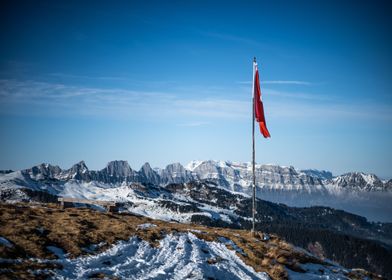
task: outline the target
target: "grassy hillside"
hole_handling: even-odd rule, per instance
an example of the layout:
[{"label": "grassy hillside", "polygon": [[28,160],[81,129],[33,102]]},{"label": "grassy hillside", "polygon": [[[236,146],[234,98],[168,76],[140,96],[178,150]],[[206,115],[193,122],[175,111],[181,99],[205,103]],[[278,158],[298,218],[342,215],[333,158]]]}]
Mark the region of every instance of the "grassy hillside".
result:
[{"label": "grassy hillside", "polygon": [[[288,270],[306,274],[303,264],[319,264],[327,267],[332,265],[327,261],[316,257],[301,249],[295,247],[272,234],[268,240],[264,240],[264,234],[259,232],[253,238],[248,231],[231,229],[209,227],[191,224],[170,223],[129,214],[111,213],[106,213],[84,208],[67,208],[62,210],[55,204],[20,204],[0,204],[0,236],[12,243],[7,245],[0,245],[0,277],[6,279],[26,279],[39,278],[43,279],[51,276],[51,270],[62,269],[61,264],[54,262],[41,262],[42,259],[55,259],[59,257],[47,246],[54,246],[63,250],[70,259],[89,254],[96,254],[105,250],[120,240],[127,240],[134,236],[146,241],[153,247],[159,247],[160,242],[166,235],[191,232],[200,239],[209,241],[230,240],[226,245],[229,249],[233,249],[241,260],[256,271],[266,272],[273,279],[288,279]],[[351,279],[363,279],[367,276],[372,279],[381,279],[380,277],[360,269],[341,271]],[[212,265],[221,260],[215,258],[207,261]],[[139,227],[147,223],[153,223],[154,227]],[[93,277],[105,277],[110,275],[100,274]]]}]

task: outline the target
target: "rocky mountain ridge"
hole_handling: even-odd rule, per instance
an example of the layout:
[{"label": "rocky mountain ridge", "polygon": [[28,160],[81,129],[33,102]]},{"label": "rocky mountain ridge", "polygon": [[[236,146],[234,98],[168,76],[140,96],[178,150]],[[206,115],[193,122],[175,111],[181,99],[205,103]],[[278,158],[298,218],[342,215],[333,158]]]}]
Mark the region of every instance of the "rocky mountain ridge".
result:
[{"label": "rocky mountain ridge", "polygon": [[[48,164],[41,164],[28,169],[17,171],[0,173],[0,197],[12,197],[18,200],[25,197],[19,189],[23,188],[32,191],[42,191],[54,195],[63,192],[67,185],[103,186],[107,188],[114,188],[122,186],[128,186],[133,183],[164,187],[169,184],[179,184],[194,181],[207,180],[227,190],[251,195],[252,169],[250,163],[238,163],[226,161],[210,161],[193,161],[184,166],[179,163],[170,164],[163,168],[152,168],[147,162],[138,170],[132,169],[126,161],[113,161],[108,163],[106,167],[100,170],[89,170],[86,164],[82,161],[67,169]],[[356,172],[345,174],[331,178],[332,174],[328,171],[306,170],[299,170],[292,167],[256,164],[256,172],[257,196],[262,199],[297,207],[324,206],[340,209],[363,216],[373,221],[391,222],[392,200],[392,181],[382,181],[374,175]]]},{"label": "rocky mountain ridge", "polygon": [[[164,169],[150,167],[149,163],[145,163],[138,171],[131,168],[127,161],[118,160],[109,162],[106,167],[101,170],[89,170],[84,161],[79,162],[68,169],[63,170],[59,167],[48,164],[41,164],[21,171],[22,175],[34,180],[57,180],[61,181],[76,180],[89,182],[96,181],[111,184],[118,184],[134,182],[155,184],[163,186],[172,183],[183,183],[195,180],[210,180],[221,186],[234,191],[249,193],[252,180],[251,163],[235,163],[227,161],[193,161],[184,167],[179,163],[168,164]],[[357,172],[347,173],[339,176],[333,177],[331,172],[314,170],[298,170],[291,166],[289,167],[274,165],[264,165],[256,164],[256,184],[260,190],[294,191],[326,193],[341,191],[392,191],[392,180],[385,182],[381,181],[376,175]]]}]

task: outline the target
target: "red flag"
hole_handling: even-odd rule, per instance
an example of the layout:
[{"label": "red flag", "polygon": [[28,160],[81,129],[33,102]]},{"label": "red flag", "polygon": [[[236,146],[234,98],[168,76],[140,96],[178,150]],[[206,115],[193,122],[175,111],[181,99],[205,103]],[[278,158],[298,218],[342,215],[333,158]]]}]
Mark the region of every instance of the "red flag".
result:
[{"label": "red flag", "polygon": [[254,88],[254,102],[255,118],[256,120],[259,124],[261,133],[265,138],[269,138],[270,134],[267,128],[265,119],[264,112],[263,104],[261,98],[261,94],[259,76],[257,65],[257,64],[255,66]]}]

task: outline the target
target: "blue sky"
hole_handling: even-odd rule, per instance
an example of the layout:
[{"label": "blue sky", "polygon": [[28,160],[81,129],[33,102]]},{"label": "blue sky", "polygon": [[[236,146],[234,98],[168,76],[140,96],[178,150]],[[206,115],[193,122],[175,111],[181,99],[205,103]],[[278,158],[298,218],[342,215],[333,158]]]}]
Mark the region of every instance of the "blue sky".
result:
[{"label": "blue sky", "polygon": [[392,96],[391,92],[392,46],[390,7],[385,1],[123,1],[11,1],[5,1],[0,10],[0,137],[0,169],[19,169],[46,162],[68,168],[77,161],[85,160],[90,169],[102,169],[109,160],[126,159],[135,170],[147,161],[158,168],[173,162],[186,163],[193,159],[210,159],[240,161],[251,161],[251,85],[253,56],[258,57],[267,125],[273,138],[266,140],[257,134],[257,162],[330,170],[336,175],[350,171],[361,171],[374,173],[384,178],[392,178]]}]

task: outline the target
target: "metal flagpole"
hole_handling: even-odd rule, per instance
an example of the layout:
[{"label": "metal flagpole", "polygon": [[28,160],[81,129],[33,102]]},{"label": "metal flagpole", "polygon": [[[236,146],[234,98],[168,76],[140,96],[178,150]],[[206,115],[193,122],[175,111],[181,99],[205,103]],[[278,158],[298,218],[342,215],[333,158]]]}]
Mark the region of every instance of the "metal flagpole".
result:
[{"label": "metal flagpole", "polygon": [[255,100],[254,91],[255,83],[254,85],[255,79],[255,73],[256,57],[254,57],[253,64],[253,72],[252,93],[252,164],[253,182],[252,189],[253,187],[252,206],[252,229],[251,231],[254,237],[255,234],[255,201],[256,188],[255,171]]}]

